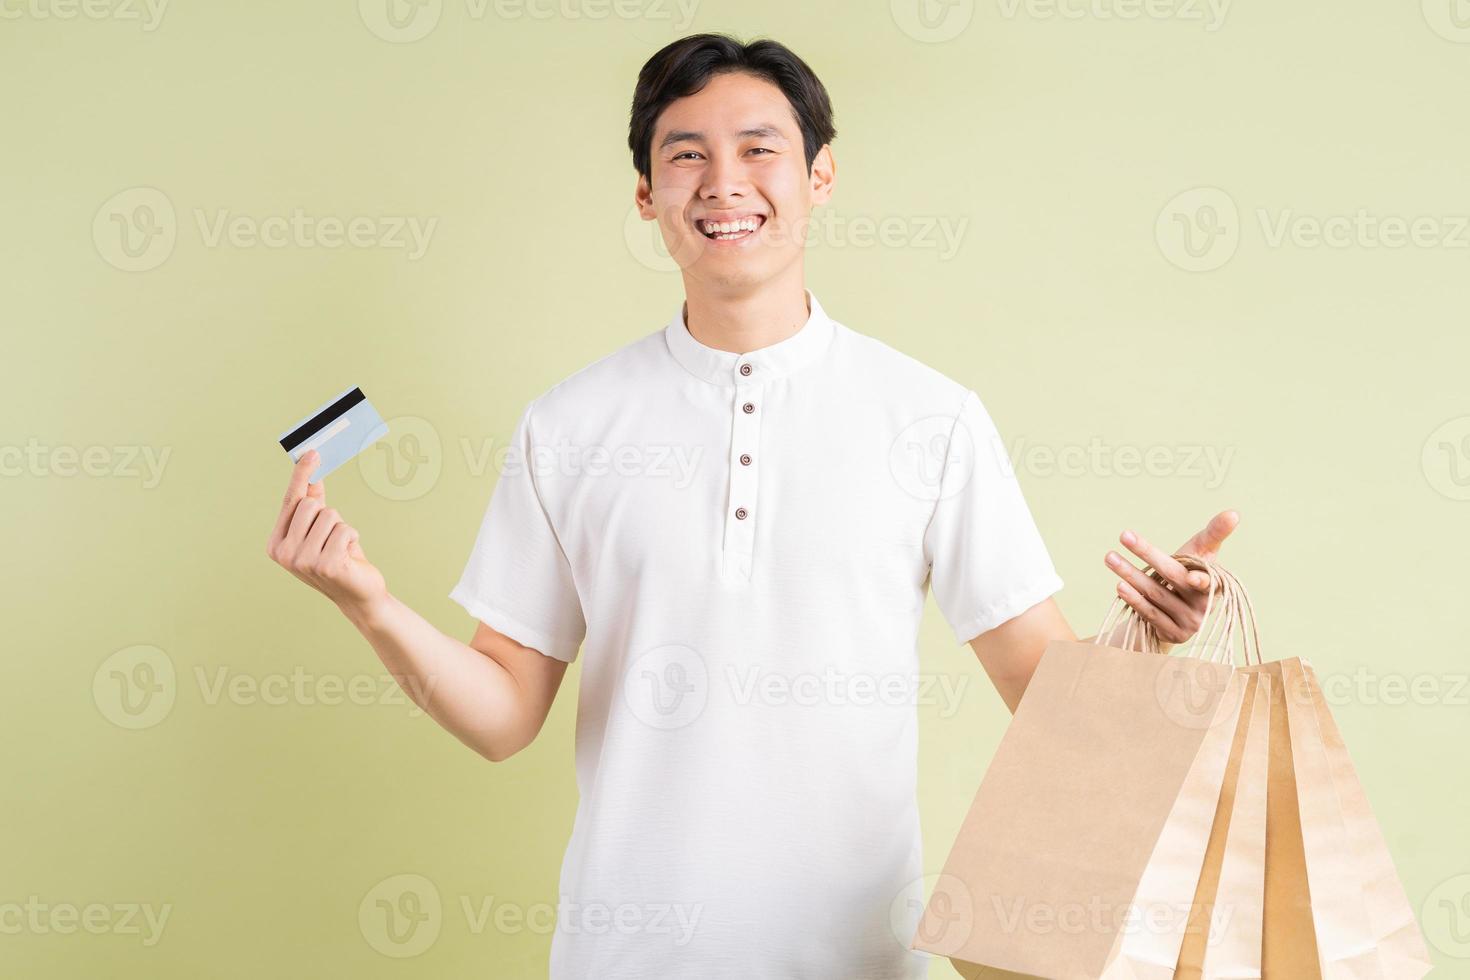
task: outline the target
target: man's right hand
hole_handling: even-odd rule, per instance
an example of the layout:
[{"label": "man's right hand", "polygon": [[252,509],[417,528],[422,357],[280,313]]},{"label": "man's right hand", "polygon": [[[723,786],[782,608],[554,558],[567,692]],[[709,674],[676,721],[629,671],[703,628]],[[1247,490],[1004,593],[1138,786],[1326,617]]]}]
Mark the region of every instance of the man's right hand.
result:
[{"label": "man's right hand", "polygon": [[298,460],[291,474],[281,510],[267,544],[268,557],[334,601],[344,612],[368,609],[388,596],[383,575],[366,558],[360,546],[358,531],[343,521],[336,510],[326,507],[324,481],[313,483],[307,481],[319,462],[319,454],[313,449]]}]

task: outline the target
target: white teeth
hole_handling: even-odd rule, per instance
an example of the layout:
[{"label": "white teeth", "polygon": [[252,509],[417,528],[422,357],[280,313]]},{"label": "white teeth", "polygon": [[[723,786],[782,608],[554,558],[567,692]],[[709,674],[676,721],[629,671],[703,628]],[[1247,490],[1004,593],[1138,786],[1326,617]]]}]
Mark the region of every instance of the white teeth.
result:
[{"label": "white teeth", "polygon": [[729,235],[741,232],[754,232],[759,224],[759,219],[753,216],[730,222],[715,222],[701,219],[700,224],[701,229],[708,234],[717,235]]}]

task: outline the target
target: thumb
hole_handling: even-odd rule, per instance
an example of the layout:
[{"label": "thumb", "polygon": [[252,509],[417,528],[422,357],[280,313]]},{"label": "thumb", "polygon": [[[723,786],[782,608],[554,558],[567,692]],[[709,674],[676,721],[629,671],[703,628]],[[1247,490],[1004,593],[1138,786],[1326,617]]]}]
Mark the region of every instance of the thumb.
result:
[{"label": "thumb", "polygon": [[1195,537],[1195,544],[1199,553],[1208,558],[1217,554],[1224,542],[1236,528],[1240,520],[1239,512],[1232,510],[1228,510],[1215,515],[1201,532]]}]

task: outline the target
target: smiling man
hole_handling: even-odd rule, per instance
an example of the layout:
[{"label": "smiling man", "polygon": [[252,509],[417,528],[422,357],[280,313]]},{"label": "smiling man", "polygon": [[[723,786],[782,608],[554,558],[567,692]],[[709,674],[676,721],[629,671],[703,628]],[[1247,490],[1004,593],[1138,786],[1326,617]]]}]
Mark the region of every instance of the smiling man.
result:
[{"label": "smiling man", "polygon": [[[668,45],[643,66],[633,98],[629,142],[638,176],[636,202],[682,268],[684,299],[665,325],[566,379],[529,403],[514,431],[515,453],[496,487],[453,597],[480,621],[469,645],[444,634],[396,598],[311,474],[312,455],[296,465],[267,551],[338,605],[410,691],[439,723],[490,760],[507,759],[539,732],[568,664],[582,656],[575,746],[579,805],[562,869],[550,974],[562,978],[875,978],[922,977],[925,961],[905,948],[918,919],[922,865],[916,795],[918,628],[929,589],[959,642],[970,644],[1006,705],[1014,710],[1047,643],[1077,638],[1051,597],[1062,586],[1014,476],[996,454],[1001,439],[975,390],[834,319],[804,282],[803,243],[812,211],[835,191],[829,95],[805,63],[780,44],[700,34]],[[1121,539],[1166,585],[1109,551],[1120,595],[1168,641],[1181,642],[1200,626],[1204,579],[1128,531]],[[1226,511],[1179,549],[1213,556],[1238,519]],[[698,462],[677,481],[651,461],[674,450]],[[605,466],[568,466],[565,446]]]}]

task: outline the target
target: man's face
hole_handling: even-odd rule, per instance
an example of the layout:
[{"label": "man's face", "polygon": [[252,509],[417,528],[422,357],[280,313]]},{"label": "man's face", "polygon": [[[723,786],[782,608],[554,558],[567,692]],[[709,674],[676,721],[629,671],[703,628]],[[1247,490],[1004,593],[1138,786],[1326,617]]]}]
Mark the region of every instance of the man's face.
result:
[{"label": "man's face", "polygon": [[800,261],[812,207],[829,199],[834,177],[830,149],[823,147],[808,175],[801,134],[790,103],[776,85],[744,73],[716,75],[699,93],[672,102],[656,121],[651,148],[652,191],[641,176],[635,197],[644,220],[658,219],[666,248],[687,276],[723,289],[746,287],[768,281]]}]

